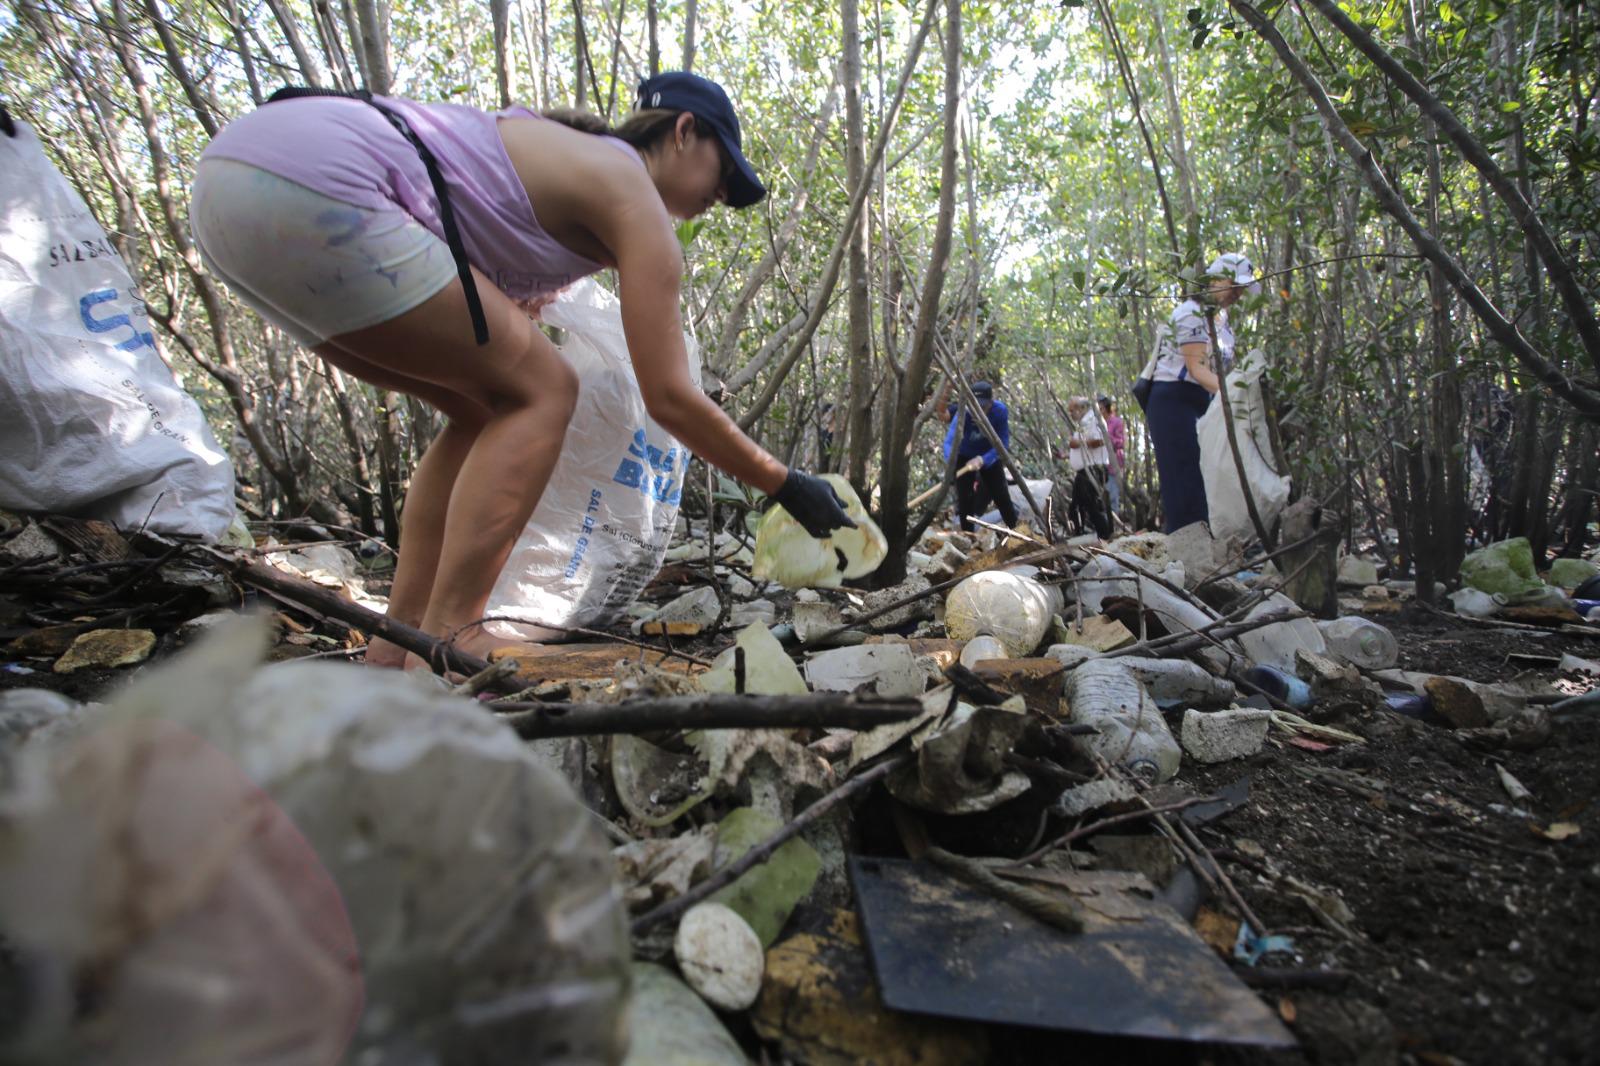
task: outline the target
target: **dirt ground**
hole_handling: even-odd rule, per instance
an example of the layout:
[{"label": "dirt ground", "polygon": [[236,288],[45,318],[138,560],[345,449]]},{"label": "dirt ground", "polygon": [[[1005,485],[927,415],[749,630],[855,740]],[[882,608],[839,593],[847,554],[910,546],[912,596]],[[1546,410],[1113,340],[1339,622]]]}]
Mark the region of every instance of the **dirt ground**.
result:
[{"label": "dirt ground", "polygon": [[[1251,759],[1208,767],[1186,762],[1178,780],[1199,794],[1250,777],[1250,801],[1200,832],[1270,932],[1291,938],[1294,954],[1269,956],[1262,966],[1299,972],[1327,970],[1326,988],[1298,985],[1259,990],[1302,1042],[1297,1051],[1273,1053],[1218,1047],[1177,1046],[1016,1031],[993,1041],[997,1062],[1170,1062],[1232,1064],[1532,1064],[1600,1062],[1600,711],[1556,722],[1550,741],[1533,752],[1473,748],[1448,729],[1381,712],[1359,728],[1371,742],[1314,752],[1275,740]],[[1600,659],[1600,639],[1488,629],[1410,606],[1403,614],[1378,617],[1401,641],[1401,667],[1486,681],[1557,681],[1553,660],[1564,652]],[[42,683],[80,699],[96,699],[125,673],[0,675],[0,688]],[[1342,933],[1303,900],[1282,890],[1285,876],[1338,898],[1348,909]],[[1035,830],[1037,808],[1016,817],[1016,841],[973,841],[976,852],[1016,850]],[[1498,762],[1533,793],[1514,803],[1495,769]],[[858,829],[872,837],[874,799],[857,805]],[[1575,693],[1593,682],[1558,682]]]},{"label": "dirt ground", "polygon": [[[1350,983],[1336,993],[1289,990],[1265,993],[1292,1022],[1303,1051],[1284,1055],[1220,1055],[1219,1062],[1547,1064],[1600,1062],[1600,713],[1587,716],[1556,723],[1551,741],[1533,752],[1473,750],[1447,729],[1397,718],[1393,735],[1319,754],[1276,743],[1246,762],[1183,769],[1180,777],[1196,789],[1214,788],[1250,774],[1251,802],[1201,833],[1229,868],[1246,899],[1272,931],[1290,934],[1300,957],[1290,965],[1348,972]],[[1526,667],[1510,654],[1600,656],[1600,640],[1488,630],[1416,609],[1379,619],[1401,640],[1401,667],[1489,681],[1505,681]],[[1309,905],[1275,890],[1261,872],[1265,863],[1340,896],[1354,917],[1348,937],[1332,931]],[[1580,830],[1563,841],[1546,840],[1529,826],[1569,821]],[[1513,804],[1494,764],[1501,763],[1533,796]],[[1380,782],[1376,797],[1356,778],[1303,776],[1306,771],[1333,770]],[[1547,680],[1557,677],[1548,665],[1530,675]]]}]

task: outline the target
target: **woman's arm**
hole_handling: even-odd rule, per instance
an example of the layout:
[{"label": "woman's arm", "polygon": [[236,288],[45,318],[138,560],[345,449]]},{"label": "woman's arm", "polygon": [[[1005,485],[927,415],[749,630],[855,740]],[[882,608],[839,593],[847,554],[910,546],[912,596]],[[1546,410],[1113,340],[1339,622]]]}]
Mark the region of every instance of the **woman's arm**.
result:
[{"label": "woman's arm", "polygon": [[1219,382],[1210,365],[1209,352],[1209,344],[1195,342],[1182,344],[1180,350],[1185,362],[1190,379],[1214,394],[1219,390]]}]

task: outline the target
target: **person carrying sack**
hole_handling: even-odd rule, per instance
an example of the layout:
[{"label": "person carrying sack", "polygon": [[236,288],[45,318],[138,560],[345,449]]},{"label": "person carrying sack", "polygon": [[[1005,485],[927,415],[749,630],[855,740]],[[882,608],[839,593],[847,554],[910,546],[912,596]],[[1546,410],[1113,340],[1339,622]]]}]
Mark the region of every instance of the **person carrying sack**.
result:
[{"label": "person carrying sack", "polygon": [[[1201,466],[1197,425],[1220,385],[1212,368],[1213,334],[1224,368],[1232,363],[1235,341],[1226,310],[1246,294],[1261,291],[1249,259],[1239,252],[1219,256],[1207,267],[1207,289],[1182,301],[1171,315],[1155,355],[1146,413],[1148,431],[1155,451],[1164,519],[1164,531],[1170,533],[1191,523],[1207,520],[1209,512]],[[1214,316],[1214,323],[1208,326],[1207,315]]]},{"label": "person carrying sack", "polygon": [[[191,226],[205,266],[261,315],[332,365],[382,389],[404,392],[430,403],[449,418],[412,475],[389,615],[477,654],[500,642],[474,628],[501,569],[556,465],[577,396],[577,378],[529,315],[576,280],[607,268],[616,269],[629,354],[649,416],[712,465],[776,498],[815,536],[852,523],[825,481],[781,463],[749,438],[691,382],[678,307],[685,263],[672,220],[694,218],[720,202],[739,209],[759,202],[767,192],[742,152],[740,124],[722,87],[696,74],[669,71],[641,83],[636,108],[614,131],[593,115],[512,108],[500,112],[398,99],[292,94],[233,120],[209,145],[198,164],[191,198]],[[405,663],[402,649],[375,639],[367,661],[393,667]]]}]

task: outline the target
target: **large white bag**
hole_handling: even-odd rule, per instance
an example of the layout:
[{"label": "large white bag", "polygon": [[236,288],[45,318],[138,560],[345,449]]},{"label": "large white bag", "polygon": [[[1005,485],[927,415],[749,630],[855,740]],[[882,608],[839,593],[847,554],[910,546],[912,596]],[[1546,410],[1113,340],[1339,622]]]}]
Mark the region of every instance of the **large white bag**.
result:
[{"label": "large white bag", "polygon": [[[1253,349],[1227,374],[1228,397],[1234,420],[1236,436],[1248,484],[1262,522],[1270,530],[1287,502],[1291,487],[1290,477],[1277,471],[1271,459],[1273,454],[1260,380],[1267,362],[1259,349]],[[1228,439],[1222,403],[1215,397],[1200,419],[1197,428],[1200,451],[1200,463],[1208,502],[1210,530],[1217,540],[1252,538],[1255,534]]]},{"label": "large white bag", "polygon": [[18,122],[14,138],[0,134],[0,507],[56,512],[106,520],[120,526],[219,539],[234,519],[233,470],[195,402],[180,388],[158,354],[146,310],[123,263],[83,200],[49,161],[32,129]]},{"label": "large white bag", "polygon": [[[569,288],[542,310],[542,320],[567,332],[561,351],[580,379],[580,393],[561,453],[546,489],[491,592],[487,614],[523,620],[488,624],[494,634],[531,640],[548,639],[556,634],[538,625],[585,626],[616,620],[659,569],[675,528],[690,453],[648,416],[629,357],[617,298],[590,279]],[[691,378],[700,384],[698,348],[686,334]]]}]

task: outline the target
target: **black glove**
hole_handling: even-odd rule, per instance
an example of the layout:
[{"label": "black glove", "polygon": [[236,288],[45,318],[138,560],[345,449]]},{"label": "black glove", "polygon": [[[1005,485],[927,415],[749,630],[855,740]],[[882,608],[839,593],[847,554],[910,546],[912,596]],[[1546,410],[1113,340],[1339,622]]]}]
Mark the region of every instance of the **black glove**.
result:
[{"label": "black glove", "polygon": [[843,501],[829,484],[820,478],[791,467],[783,484],[771,498],[795,518],[810,535],[820,539],[828,536],[834,529],[842,527],[856,528],[856,524],[845,511]]}]

